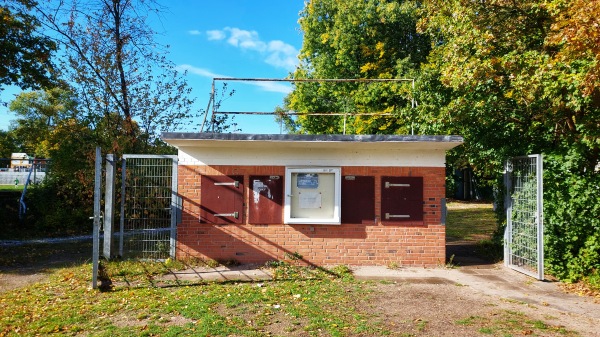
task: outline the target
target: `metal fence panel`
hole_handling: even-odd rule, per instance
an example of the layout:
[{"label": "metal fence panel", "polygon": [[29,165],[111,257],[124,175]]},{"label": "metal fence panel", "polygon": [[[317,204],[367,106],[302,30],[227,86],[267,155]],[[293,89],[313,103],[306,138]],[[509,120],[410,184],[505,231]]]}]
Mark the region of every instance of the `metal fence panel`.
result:
[{"label": "metal fence panel", "polygon": [[507,227],[505,235],[505,264],[511,268],[541,280],[544,278],[543,259],[543,170],[541,155],[530,155],[530,156],[513,158],[507,162],[506,168],[507,204]]},{"label": "metal fence panel", "polygon": [[164,259],[174,256],[175,234],[177,211],[177,156],[159,155],[124,155],[122,170],[122,194],[120,255],[129,258],[156,259]]}]

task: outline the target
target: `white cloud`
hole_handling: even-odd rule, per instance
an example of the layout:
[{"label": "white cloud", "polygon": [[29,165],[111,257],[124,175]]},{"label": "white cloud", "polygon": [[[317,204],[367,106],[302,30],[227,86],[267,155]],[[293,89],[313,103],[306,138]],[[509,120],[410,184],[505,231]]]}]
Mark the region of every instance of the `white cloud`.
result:
[{"label": "white cloud", "polygon": [[294,70],[298,62],[297,56],[298,52],[294,47],[279,40],[275,40],[268,43],[268,55],[265,62],[274,66],[290,70]]},{"label": "white cloud", "polygon": [[191,30],[187,32],[191,35],[201,35],[201,32],[197,30]]},{"label": "white cloud", "polygon": [[177,70],[183,72],[187,71],[188,73],[210,78],[215,78],[228,77],[226,76],[214,73],[206,69],[194,67],[194,66],[186,64],[183,64],[176,67]]},{"label": "white cloud", "polygon": [[264,91],[281,93],[285,94],[289,94],[292,90],[291,86],[289,84],[287,85],[280,82],[246,82],[252,85],[254,85],[263,89]]},{"label": "white cloud", "polygon": [[227,32],[231,35],[227,41],[229,44],[242,49],[246,49],[253,50],[261,52],[266,49],[266,44],[262,41],[260,39],[256,31],[251,31],[243,30],[236,28],[227,27],[223,30]]},{"label": "white cloud", "polygon": [[226,33],[224,31],[218,30],[211,30],[206,32],[209,41],[210,40],[222,40],[226,37]]},{"label": "white cloud", "polygon": [[293,71],[298,63],[297,57],[298,51],[295,47],[280,40],[264,41],[260,39],[258,32],[245,30],[233,27],[226,27],[222,30],[215,30],[207,31],[208,40],[226,40],[228,44],[246,51],[253,51],[257,52],[263,56],[264,62],[275,67],[285,69],[289,71]]},{"label": "white cloud", "polygon": [[[272,92],[287,94],[291,92],[291,85],[280,82],[258,81],[245,81],[244,84],[255,86],[260,88],[265,91]],[[177,70],[182,72],[186,71],[190,74],[196,75],[209,78],[230,78],[231,76],[222,75],[203,68],[198,68],[188,64],[183,64],[176,67]]]}]

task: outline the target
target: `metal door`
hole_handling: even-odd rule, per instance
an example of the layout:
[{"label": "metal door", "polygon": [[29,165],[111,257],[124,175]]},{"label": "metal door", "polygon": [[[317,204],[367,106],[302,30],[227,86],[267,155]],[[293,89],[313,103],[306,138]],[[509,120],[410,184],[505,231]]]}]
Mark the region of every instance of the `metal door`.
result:
[{"label": "metal door", "polygon": [[544,280],[543,229],[543,174],[542,155],[537,154],[523,157],[517,157],[507,160],[505,174],[505,184],[507,188],[506,200],[507,212],[507,227],[505,233],[505,250],[504,255],[505,265],[513,269],[541,280]]},{"label": "metal door", "polygon": [[227,176],[223,175],[215,176],[209,176],[203,175],[201,178],[201,207],[199,221],[206,223],[218,224],[243,223],[244,206],[243,199],[244,183],[243,176]]},{"label": "metal door", "polygon": [[283,194],[284,186],[282,177],[278,175],[252,175],[249,177],[250,191],[248,213],[248,223],[253,224],[281,224],[283,221]]},{"label": "metal door", "polygon": [[381,178],[381,222],[402,222],[423,221],[423,177],[387,177],[385,176]]},{"label": "metal door", "polygon": [[175,256],[176,226],[178,210],[177,181],[177,156],[171,155],[130,155],[123,155],[122,168],[120,235],[119,251],[121,256],[148,259],[164,259]]}]

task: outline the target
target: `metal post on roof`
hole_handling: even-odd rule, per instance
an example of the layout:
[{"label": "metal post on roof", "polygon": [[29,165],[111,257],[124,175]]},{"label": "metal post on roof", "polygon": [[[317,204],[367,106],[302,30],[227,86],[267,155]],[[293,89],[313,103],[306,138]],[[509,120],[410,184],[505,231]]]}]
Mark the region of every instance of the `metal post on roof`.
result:
[{"label": "metal post on roof", "polygon": [[211,94],[212,102],[213,100],[212,108],[211,123],[212,131],[214,134],[215,126],[215,117],[216,105],[214,101],[215,97],[215,79],[213,79],[212,83]]},{"label": "metal post on roof", "polygon": [[346,128],[347,112],[347,97],[345,97],[344,102],[344,106],[343,123],[343,133],[345,136],[346,132]]},{"label": "metal post on roof", "polygon": [[[414,110],[415,106],[414,90],[415,88],[415,81],[416,80],[412,79],[412,85],[411,110]],[[413,125],[414,127],[414,122],[415,121],[411,120],[411,135],[414,135],[414,130]],[[411,117],[413,117],[412,115]]]},{"label": "metal post on roof", "polygon": [[[228,115],[226,114],[239,115],[277,115],[276,111],[219,111],[220,105],[215,100],[215,81],[244,82],[288,82],[293,83],[300,82],[315,83],[338,82],[356,82],[361,83],[384,82],[411,82],[413,94],[411,98],[411,108],[414,109],[417,105],[414,95],[415,85],[415,78],[373,79],[288,79],[266,78],[244,78],[222,77],[214,77],[212,83],[211,94],[203,123],[200,129],[202,133],[209,109],[212,103],[211,124],[211,132],[215,133],[215,116],[218,114]],[[343,116],[344,120],[344,135],[348,116],[347,105],[343,112],[329,112],[325,113],[321,112],[289,112],[284,114],[290,116]],[[351,116],[390,116],[394,114],[381,112],[367,113],[350,113]],[[414,135],[414,121],[411,120],[411,134]],[[280,133],[283,133],[283,121],[280,119]]]},{"label": "metal post on roof", "polygon": [[203,132],[204,126],[206,122],[207,116],[213,100],[214,96],[214,81],[213,83],[213,90],[210,94],[209,99],[209,103],[208,101],[207,107],[204,114],[204,118],[200,126],[200,132]]}]

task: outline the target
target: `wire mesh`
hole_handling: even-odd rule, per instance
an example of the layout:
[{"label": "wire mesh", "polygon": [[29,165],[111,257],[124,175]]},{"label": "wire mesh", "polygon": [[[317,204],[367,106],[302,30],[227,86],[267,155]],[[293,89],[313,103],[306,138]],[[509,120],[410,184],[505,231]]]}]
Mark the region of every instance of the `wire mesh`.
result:
[{"label": "wire mesh", "polygon": [[123,170],[124,192],[122,212],[123,212],[123,220],[122,253],[124,257],[147,259],[167,259],[171,254],[173,219],[173,203],[175,192],[173,188],[174,173],[173,175],[174,159],[170,156],[151,157],[147,156],[126,156],[124,160]]},{"label": "wire mesh", "polygon": [[508,217],[509,230],[508,245],[508,265],[513,268],[535,277],[543,276],[543,250],[542,245],[541,196],[541,157],[534,154],[534,156],[513,158],[508,165],[508,173],[510,177],[509,193],[511,200]]}]

